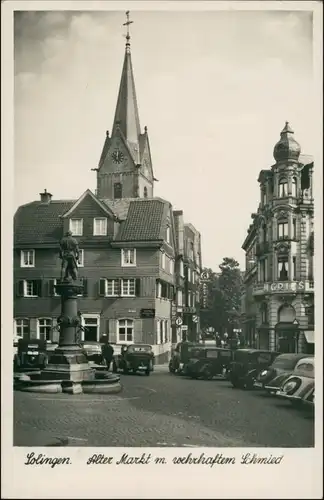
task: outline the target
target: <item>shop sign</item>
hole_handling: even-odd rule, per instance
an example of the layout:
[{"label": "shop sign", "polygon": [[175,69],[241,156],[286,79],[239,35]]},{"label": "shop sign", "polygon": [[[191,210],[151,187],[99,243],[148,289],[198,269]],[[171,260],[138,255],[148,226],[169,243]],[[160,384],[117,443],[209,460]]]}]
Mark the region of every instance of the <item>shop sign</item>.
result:
[{"label": "shop sign", "polygon": [[140,317],[143,318],[154,318],[155,316],[155,309],[141,309],[140,312]]},{"label": "shop sign", "polygon": [[274,292],[289,291],[298,292],[296,291],[301,291],[305,290],[305,284],[303,281],[297,282],[292,282],[286,281],[288,282],[275,282],[270,284],[270,286],[266,283],[265,288],[267,290],[270,288],[270,291]]}]

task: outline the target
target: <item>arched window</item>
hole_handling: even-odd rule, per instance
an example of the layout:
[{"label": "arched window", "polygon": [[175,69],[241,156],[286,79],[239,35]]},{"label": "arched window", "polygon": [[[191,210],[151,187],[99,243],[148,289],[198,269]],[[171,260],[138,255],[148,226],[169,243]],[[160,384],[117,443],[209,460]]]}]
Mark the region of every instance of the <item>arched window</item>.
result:
[{"label": "arched window", "polygon": [[292,179],[292,195],[293,197],[297,197],[297,179],[298,178],[294,177]]},{"label": "arched window", "polygon": [[146,185],[144,188],[144,198],[147,198],[148,192]]},{"label": "arched window", "polygon": [[121,199],[122,197],[122,185],[119,181],[118,183],[114,183],[114,199]]},{"label": "arched window", "polygon": [[296,316],[296,313],[294,307],[290,305],[286,304],[284,304],[279,308],[278,313],[278,321],[281,322],[286,322],[284,323],[291,322],[291,323],[295,320]]},{"label": "arched window", "polygon": [[117,343],[133,343],[134,341],[134,321],[131,319],[119,319],[117,322]]},{"label": "arched window", "polygon": [[279,180],[279,197],[286,197],[288,193],[288,186],[287,179],[283,178]]}]

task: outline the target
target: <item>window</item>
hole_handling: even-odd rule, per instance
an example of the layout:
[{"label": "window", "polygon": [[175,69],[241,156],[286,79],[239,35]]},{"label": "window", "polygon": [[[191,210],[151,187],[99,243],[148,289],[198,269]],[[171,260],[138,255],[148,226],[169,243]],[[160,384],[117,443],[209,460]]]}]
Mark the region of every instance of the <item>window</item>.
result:
[{"label": "window", "polygon": [[177,290],[177,304],[178,306],[182,306],[183,304],[182,297],[183,299],[182,290]]},{"label": "window", "polygon": [[58,297],[59,295],[56,291],[57,279],[55,278],[51,279],[49,279],[49,295],[54,297]]},{"label": "window", "polygon": [[122,184],[118,182],[119,183],[114,183],[114,199],[121,199],[122,197]]},{"label": "window", "polygon": [[167,243],[170,243],[170,228],[171,227],[167,226],[166,233],[166,239]]},{"label": "window", "polygon": [[191,270],[192,269],[188,268],[188,282],[191,282]]},{"label": "window", "polygon": [[166,263],[166,256],[164,252],[161,252],[161,265],[162,269],[165,269]]},{"label": "window", "polygon": [[196,299],[195,293],[192,293],[192,306],[195,307]]},{"label": "window", "polygon": [[288,238],[288,222],[286,221],[281,221],[283,222],[278,222],[278,239],[283,239]]},{"label": "window", "polygon": [[171,259],[170,258],[169,265],[169,270],[171,275],[173,275],[174,271],[174,261]]},{"label": "window", "polygon": [[164,322],[164,342],[167,343],[169,339],[168,322],[166,319]]},{"label": "window", "polygon": [[82,321],[84,329],[84,332],[82,332],[83,341],[90,342],[94,341],[97,342],[99,341],[100,320],[100,316],[95,314],[88,314],[82,316]]},{"label": "window", "polygon": [[21,253],[21,267],[35,267],[35,250],[22,250]]},{"label": "window", "polygon": [[261,201],[262,201],[262,205],[265,206],[267,202],[266,191],[267,190],[262,190]]},{"label": "window", "polygon": [[94,220],[93,235],[96,236],[106,236],[107,234],[107,218],[95,218]]},{"label": "window", "polygon": [[286,197],[288,193],[288,184],[286,179],[280,179],[279,182],[279,197]]},{"label": "window", "polygon": [[73,236],[82,236],[83,232],[83,219],[70,219],[69,227],[71,232]]},{"label": "window", "polygon": [[124,296],[135,296],[135,279],[122,279],[121,295]]},{"label": "window", "polygon": [[161,327],[160,325],[160,343],[163,344],[164,342],[165,332],[164,334],[165,328],[165,323],[162,319],[160,322]]},{"label": "window", "polygon": [[79,258],[78,267],[83,267],[84,265],[84,251],[83,249],[79,249]]},{"label": "window", "polygon": [[148,191],[146,185],[144,188],[144,194],[143,192],[144,198],[147,198],[148,195]]},{"label": "window", "polygon": [[23,283],[23,296],[26,297],[37,297],[41,295],[40,290],[41,285],[41,281],[39,280],[24,280]]},{"label": "window", "polygon": [[42,340],[49,341],[51,340],[52,323],[52,319],[46,318],[41,318],[39,319],[38,320],[38,338]]},{"label": "window", "polygon": [[106,295],[109,296],[115,296],[119,295],[119,280],[115,279],[107,279],[106,282]]},{"label": "window", "polygon": [[162,294],[162,285],[158,280],[156,283],[156,296],[157,298],[161,298]]},{"label": "window", "polygon": [[184,265],[182,259],[180,262],[180,267],[179,272],[180,270],[180,276],[183,277],[184,277]]},{"label": "window", "polygon": [[293,219],[292,224],[293,222],[293,239],[296,239],[297,237],[297,230],[296,221],[297,223],[296,219]]},{"label": "window", "polygon": [[117,321],[117,343],[133,343],[134,339],[134,321],[129,319],[121,319]]},{"label": "window", "polygon": [[195,284],[195,280],[196,274],[194,270],[192,272],[192,283]]},{"label": "window", "polygon": [[261,320],[262,324],[268,323],[268,308],[267,304],[263,303],[261,306]]},{"label": "window", "polygon": [[295,255],[292,259],[293,273],[293,275],[292,279],[295,280],[297,279],[297,270],[296,261],[296,257]]},{"label": "window", "polygon": [[191,296],[191,292],[188,292],[187,299],[188,307],[191,307],[192,305]]},{"label": "window", "polygon": [[156,325],[156,342],[157,344],[161,344],[161,324],[160,320],[157,320]]},{"label": "window", "polygon": [[278,279],[282,281],[284,281],[288,280],[288,257],[279,257],[278,260]]},{"label": "window", "polygon": [[260,278],[261,282],[265,282],[266,280],[266,260],[264,259],[263,258],[260,262]]},{"label": "window", "polygon": [[124,267],[129,266],[136,266],[136,249],[122,249],[121,252],[121,257],[122,263],[120,264]]},{"label": "window", "polygon": [[190,259],[193,260],[194,260],[194,247],[193,243],[190,243],[189,256]]},{"label": "window", "polygon": [[28,319],[24,318],[22,319],[16,319],[15,322],[15,336],[19,338],[27,338],[29,335],[30,324]]},{"label": "window", "polygon": [[296,177],[293,177],[292,182],[292,195],[293,197],[297,197],[297,181]]}]

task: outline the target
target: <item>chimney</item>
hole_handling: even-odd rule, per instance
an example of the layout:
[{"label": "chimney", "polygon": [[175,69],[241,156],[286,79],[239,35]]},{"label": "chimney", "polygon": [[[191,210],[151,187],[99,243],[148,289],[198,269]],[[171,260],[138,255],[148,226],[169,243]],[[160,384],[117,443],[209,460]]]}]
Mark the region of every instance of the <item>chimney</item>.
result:
[{"label": "chimney", "polygon": [[40,194],[41,203],[47,204],[50,203],[52,196],[52,194],[47,192],[46,188],[45,190],[44,188],[44,192]]}]

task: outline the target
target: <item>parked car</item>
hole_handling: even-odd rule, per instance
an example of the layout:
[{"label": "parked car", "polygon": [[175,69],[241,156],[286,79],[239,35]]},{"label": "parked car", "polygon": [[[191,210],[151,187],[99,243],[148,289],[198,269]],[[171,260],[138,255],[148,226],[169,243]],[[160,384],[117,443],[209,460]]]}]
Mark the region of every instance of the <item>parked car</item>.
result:
[{"label": "parked car", "polygon": [[85,341],[81,343],[82,348],[87,358],[87,359],[90,363],[94,363],[98,365],[105,365],[106,363],[102,353],[102,344],[98,342],[94,341]]},{"label": "parked car", "polygon": [[46,340],[34,339],[19,339],[18,341],[16,354],[14,356],[14,371],[20,371],[39,370],[44,369],[47,363],[46,344]]},{"label": "parked car", "polygon": [[286,353],[278,355],[271,365],[267,368],[262,371],[258,376],[254,385],[259,388],[263,388],[269,393],[275,393],[282,384],[287,377],[297,368],[304,358],[309,357],[309,355],[302,353]]},{"label": "parked car", "polygon": [[187,364],[185,365],[184,370],[185,374],[193,378],[197,379],[201,378],[206,379],[211,379],[215,376],[225,376],[230,366],[233,355],[233,351],[229,349],[218,347],[205,346],[203,347],[193,348],[190,353],[190,357]]},{"label": "parked car", "polygon": [[187,364],[189,359],[191,355],[192,350],[198,348],[198,349],[204,346],[203,344],[195,343],[187,341],[183,341],[178,343],[173,351],[172,350],[171,358],[169,362],[169,373],[183,373],[183,367]]},{"label": "parked car", "polygon": [[113,372],[117,372],[118,370],[122,370],[126,375],[130,370],[134,373],[139,372],[137,371],[144,372],[148,377],[154,369],[154,354],[151,345],[147,344],[143,344],[135,343],[137,344],[125,345],[121,345],[121,349],[120,353],[114,351],[113,364]]},{"label": "parked car", "polygon": [[245,349],[238,349],[233,351],[233,361],[231,361],[229,378],[234,388],[249,389],[253,389],[256,380],[259,374],[270,366],[274,360],[280,353],[273,351],[253,349],[243,348]]},{"label": "parked car", "polygon": [[295,406],[303,406],[314,407],[315,403],[315,366],[314,357],[307,357],[302,360],[296,370],[286,379],[277,392],[276,396],[287,399]]}]

